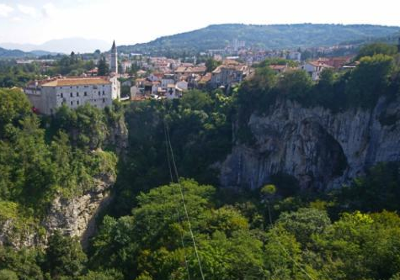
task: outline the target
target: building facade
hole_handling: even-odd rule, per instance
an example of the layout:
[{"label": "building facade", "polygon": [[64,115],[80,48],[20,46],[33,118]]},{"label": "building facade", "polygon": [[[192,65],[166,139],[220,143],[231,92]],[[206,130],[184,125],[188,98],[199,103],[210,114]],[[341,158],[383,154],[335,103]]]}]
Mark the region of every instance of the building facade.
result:
[{"label": "building facade", "polygon": [[48,80],[30,82],[24,90],[34,109],[38,112],[42,114],[50,115],[55,113],[58,107],[65,105],[70,108],[75,109],[80,106],[85,104],[89,104],[100,109],[103,109],[108,106],[111,106],[114,99],[120,99],[120,88],[119,83],[116,77],[109,78],[109,77],[71,77],[67,78],[59,78]]},{"label": "building facade", "polygon": [[210,84],[212,88],[217,88],[222,86],[226,88],[230,88],[232,85],[237,84],[243,81],[244,77],[246,77],[248,71],[248,67],[244,65],[221,65],[216,68],[212,73]]}]

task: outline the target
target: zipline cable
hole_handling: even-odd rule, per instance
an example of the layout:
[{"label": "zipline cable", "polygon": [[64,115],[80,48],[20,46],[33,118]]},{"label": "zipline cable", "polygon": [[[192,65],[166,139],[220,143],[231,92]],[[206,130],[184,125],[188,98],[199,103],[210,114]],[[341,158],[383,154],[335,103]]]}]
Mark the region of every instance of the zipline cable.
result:
[{"label": "zipline cable", "polygon": [[187,209],[186,203],[182,186],[175,160],[174,154],[171,142],[170,140],[169,129],[167,122],[164,122],[164,123],[166,127],[167,141],[169,148],[174,169],[175,175],[177,179],[180,192],[181,198],[184,208],[185,215],[187,220],[190,234],[192,240],[195,253],[198,263],[201,276],[202,280],[206,280],[205,279],[200,258],[197,246],[193,232],[191,223],[189,215]]},{"label": "zipline cable", "polygon": [[[291,259],[295,266],[297,266],[300,270],[302,272],[311,280],[314,280],[314,278],[298,263],[292,256],[288,251],[282,244],[279,240],[278,238],[276,240],[277,243],[288,257]],[[269,202],[267,199],[267,204],[269,219],[270,225],[272,231],[273,226]],[[276,236],[274,237],[279,237],[277,235],[273,230],[272,233]]]},{"label": "zipline cable", "polygon": [[[187,272],[188,276],[188,280],[191,280],[189,266],[188,267],[188,262],[186,254],[186,249],[184,241],[183,233],[180,230],[180,234],[181,244],[183,248],[184,252],[184,257],[185,265]],[[166,149],[168,166],[171,182],[172,183],[174,183],[174,181],[171,164],[170,155],[167,141],[165,142],[166,146]],[[178,216],[178,220],[180,224],[182,222],[180,211],[178,206],[176,209]],[[164,122],[164,129],[165,139],[167,139],[167,132],[165,123],[165,119]]]}]

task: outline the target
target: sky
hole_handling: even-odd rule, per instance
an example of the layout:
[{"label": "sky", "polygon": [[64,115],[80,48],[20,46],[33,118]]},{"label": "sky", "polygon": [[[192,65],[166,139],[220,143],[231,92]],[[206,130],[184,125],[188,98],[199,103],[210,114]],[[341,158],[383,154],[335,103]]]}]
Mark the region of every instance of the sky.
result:
[{"label": "sky", "polygon": [[366,0],[362,1],[352,0],[263,0],[206,0],[198,1],[176,0],[154,0],[150,1],[124,0],[0,0],[0,42],[25,43],[41,44],[49,40],[76,37],[80,37],[88,39],[100,39],[111,43],[114,38],[119,45],[146,42],[161,36],[179,33],[205,27],[211,24],[230,23],[263,24],[303,23],[375,24],[400,26],[400,16],[398,12],[400,7],[398,0]]}]

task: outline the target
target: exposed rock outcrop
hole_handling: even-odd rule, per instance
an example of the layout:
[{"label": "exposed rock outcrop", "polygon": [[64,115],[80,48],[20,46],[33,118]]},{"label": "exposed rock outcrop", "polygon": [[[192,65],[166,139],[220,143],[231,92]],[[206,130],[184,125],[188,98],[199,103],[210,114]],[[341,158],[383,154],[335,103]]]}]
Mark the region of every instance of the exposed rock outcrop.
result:
[{"label": "exposed rock outcrop", "polygon": [[82,195],[71,198],[64,198],[57,196],[52,202],[47,213],[41,222],[30,220],[28,222],[16,217],[14,218],[0,219],[0,246],[5,245],[11,246],[17,249],[24,247],[41,246],[46,245],[48,237],[52,235],[55,231],[61,231],[65,236],[78,237],[84,247],[88,244],[88,239],[96,232],[96,218],[103,208],[107,206],[111,201],[110,191],[115,181],[115,176],[105,175],[100,178],[94,179],[93,187]]},{"label": "exposed rock outcrop", "polygon": [[115,182],[115,177],[105,177],[101,179],[103,180],[95,179],[95,187],[89,191],[82,195],[71,199],[56,197],[53,201],[47,215],[43,221],[42,225],[46,230],[47,234],[50,235],[55,231],[61,231],[64,235],[81,238],[80,239],[83,245],[87,245],[88,238],[94,234],[96,229],[96,225],[95,221],[98,213],[111,202],[110,189]]},{"label": "exposed rock outcrop", "polygon": [[39,233],[35,225],[27,224],[23,225],[20,221],[12,218],[0,221],[0,246],[6,245],[11,246],[18,249],[25,247],[29,247],[35,245],[40,244],[43,238]]},{"label": "exposed rock outcrop", "polygon": [[109,130],[109,134],[107,138],[106,139],[106,144],[114,146],[117,154],[123,161],[128,148],[128,129],[126,125],[125,119],[124,115],[110,125]]},{"label": "exposed rock outcrop", "polygon": [[400,161],[400,99],[390,102],[381,97],[374,109],[350,109],[343,112],[335,113],[321,107],[305,108],[298,104],[290,101],[279,101],[270,109],[268,114],[262,115],[252,114],[248,124],[256,140],[256,144],[249,146],[241,144],[235,145],[232,152],[222,164],[220,179],[222,185],[232,187],[242,186],[256,188],[261,186],[269,181],[271,175],[281,172],[292,175],[298,179],[301,187],[324,189],[338,186],[352,178],[363,173],[365,169],[379,162],[394,161]]}]

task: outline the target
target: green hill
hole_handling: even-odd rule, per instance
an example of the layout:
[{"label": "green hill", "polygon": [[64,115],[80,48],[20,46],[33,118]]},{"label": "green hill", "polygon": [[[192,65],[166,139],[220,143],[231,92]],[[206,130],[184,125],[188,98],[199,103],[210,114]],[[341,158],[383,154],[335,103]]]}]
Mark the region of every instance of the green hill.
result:
[{"label": "green hill", "polygon": [[47,52],[48,51],[37,50],[29,52],[25,52],[17,49],[7,49],[0,47],[0,59],[6,59],[25,58],[33,58],[46,55],[55,55],[55,53]]},{"label": "green hill", "polygon": [[329,46],[342,43],[346,41],[365,40],[390,36],[399,30],[400,27],[390,26],[368,25],[314,24],[256,25],[234,24],[223,24],[221,25],[211,25],[205,28],[175,35],[162,37],[147,43],[128,46],[120,46],[119,51],[126,53],[135,52],[167,55],[185,52],[190,54],[211,49],[218,49],[226,47],[230,41],[237,39],[246,41],[246,45],[258,45],[265,48],[272,49],[324,46]]}]

